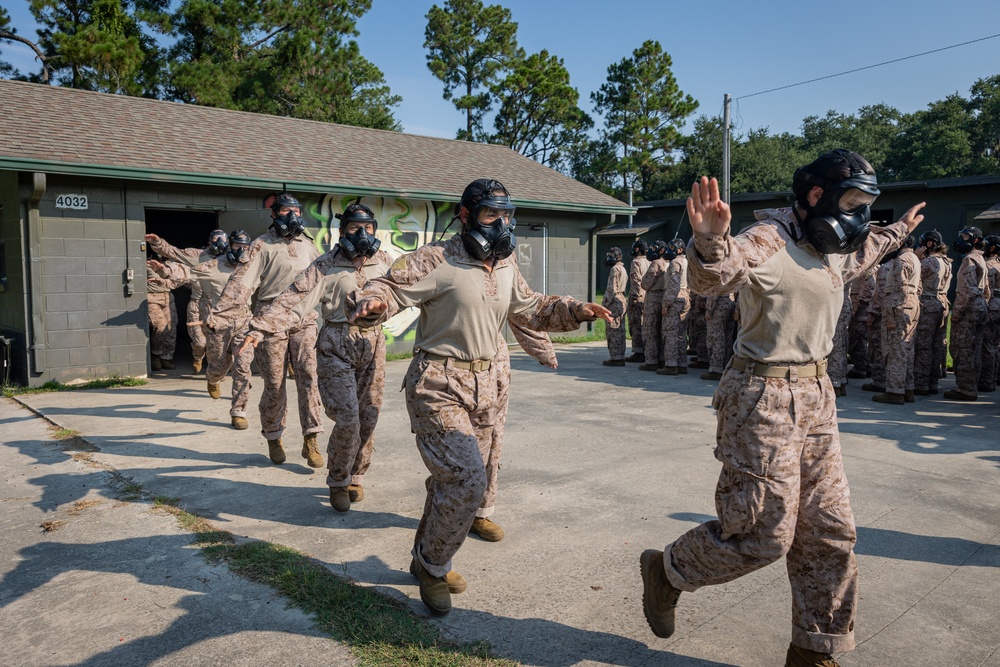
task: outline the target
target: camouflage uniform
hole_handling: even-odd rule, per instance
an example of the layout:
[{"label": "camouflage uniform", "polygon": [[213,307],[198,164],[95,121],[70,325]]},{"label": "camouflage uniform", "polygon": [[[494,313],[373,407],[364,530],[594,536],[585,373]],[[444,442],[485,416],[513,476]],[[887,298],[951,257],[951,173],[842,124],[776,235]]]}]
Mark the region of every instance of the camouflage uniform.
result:
[{"label": "camouflage uniform", "polygon": [[706,297],[706,336],[709,352],[710,372],[722,373],[732,356],[736,330],[736,322],[735,318],[736,304],[733,295],[726,295]]},{"label": "camouflage uniform", "polygon": [[[717,520],[709,521],[681,536],[664,550],[664,570],[673,587],[691,592],[702,586],[725,583],[769,564],[787,554],[787,568],[792,587],[792,643],[825,654],[853,649],[858,577],[853,548],[857,536],[842,463],[833,386],[825,374],[817,376],[817,365],[831,350],[834,329],[843,306],[843,286],[899,244],[908,232],[904,223],[874,228],[859,253],[848,255],[818,255],[809,244],[795,244],[801,236],[790,208],[757,212],[758,223],[735,235],[696,234],[689,245],[691,289],[711,296],[740,290],[741,322],[734,353],[748,368],[738,371],[735,358],[721,380],[712,402],[718,417],[716,457],[723,465],[716,492]],[[778,366],[760,370],[778,377],[759,376],[759,364]]]},{"label": "camouflage uniform", "polygon": [[988,279],[988,270],[981,250],[974,249],[964,257],[956,277],[956,294],[954,308],[951,318],[951,349],[957,389],[967,394],[977,395],[982,368],[981,346],[988,318],[988,301],[990,297]]},{"label": "camouflage uniform", "polygon": [[707,296],[692,292],[691,297],[691,308],[688,323],[688,328],[690,348],[695,351],[697,355],[696,359],[702,367],[709,367],[709,356],[707,338],[707,323],[706,319],[707,307]]},{"label": "camouflage uniform", "polygon": [[[497,387],[497,403],[496,418],[491,437],[488,443],[484,441],[479,443],[487,480],[482,502],[475,515],[478,518],[487,518],[493,515],[498,494],[498,478],[509,400],[511,372],[509,350],[505,339],[501,335],[498,340],[498,348],[492,364],[496,367]],[[518,343],[522,349],[544,365],[552,367],[557,363],[554,348],[548,334],[525,329],[509,319],[508,323]]]},{"label": "camouflage uniform", "polygon": [[202,281],[215,271],[220,257],[213,254],[206,248],[193,248],[178,249],[160,237],[149,242],[151,248],[160,256],[187,267],[191,276],[191,297],[188,303],[186,322],[200,321],[202,324],[186,326],[191,339],[193,359],[197,361],[205,358],[207,351],[207,339],[208,329],[204,323],[211,311],[212,303],[210,296],[205,293]]},{"label": "camouflage uniform", "polygon": [[919,299],[921,267],[918,259],[911,248],[904,247],[891,263],[885,289],[885,295],[882,305],[882,319],[883,327],[882,350],[885,361],[885,389],[886,393],[901,394],[914,389],[913,365],[914,361],[914,336],[919,316]]},{"label": "camouflage uniform", "polygon": [[645,359],[645,364],[651,366],[663,366],[662,333],[662,304],[665,287],[666,271],[669,263],[663,258],[659,258],[651,262],[641,281],[641,286],[645,293],[643,316],[643,339]]},{"label": "camouflage uniform", "polygon": [[982,351],[981,373],[979,383],[979,391],[996,391],[998,366],[1000,368],[1000,257],[994,255],[986,260],[988,275],[987,280],[991,296],[988,302],[987,315],[987,321],[984,331]]},{"label": "camouflage uniform", "polygon": [[666,272],[666,286],[662,300],[662,311],[663,365],[670,367],[688,367],[687,349],[687,326],[690,309],[690,298],[687,279],[688,259],[683,255],[679,255],[669,262]]},{"label": "camouflage uniform", "polygon": [[610,359],[615,360],[624,360],[626,347],[625,317],[626,303],[624,293],[627,280],[627,275],[622,263],[618,262],[611,268],[606,289],[602,301],[602,305],[611,311],[612,322],[606,324],[606,337]]},{"label": "camouflage uniform", "polygon": [[190,282],[190,277],[183,266],[165,261],[164,268],[160,274],[147,267],[147,297],[150,334],[150,353],[164,360],[171,360],[175,352],[178,320],[175,299],[171,291]]},{"label": "camouflage uniform", "polygon": [[348,323],[345,307],[347,297],[370,280],[384,275],[393,261],[387,253],[378,251],[359,268],[337,246],[318,258],[296,277],[292,283],[251,321],[251,337],[261,340],[294,329],[320,305],[324,324],[318,338],[316,366],[319,394],[327,416],[335,422],[327,446],[328,477],[327,484],[330,488],[362,485],[364,476],[370,466],[374,449],[374,435],[384,395],[386,349],[385,336],[381,326],[362,327]]},{"label": "camouflage uniform", "polygon": [[848,342],[849,326],[851,318],[851,309],[850,288],[845,286],[843,302],[835,330],[832,350],[828,359],[828,374],[834,387],[840,387],[847,385],[848,359]]},{"label": "camouflage uniform", "polygon": [[879,387],[884,389],[886,369],[882,347],[883,311],[882,305],[885,297],[885,286],[891,266],[891,262],[885,262],[878,267],[873,294],[870,304],[868,318],[868,360],[871,371],[872,383]]},{"label": "camouflage uniform", "polygon": [[945,362],[947,351],[946,333],[949,308],[948,295],[951,279],[951,259],[944,254],[934,253],[921,258],[921,277],[920,314],[914,341],[914,388],[922,393],[937,390],[941,370]]},{"label": "camouflage uniform", "polygon": [[852,316],[848,331],[848,351],[849,361],[855,371],[862,375],[870,375],[871,369],[868,330],[868,321],[871,301],[874,295],[877,267],[873,267],[851,283]]},{"label": "camouflage uniform", "polygon": [[644,345],[643,322],[645,291],[641,286],[643,278],[650,265],[649,259],[641,255],[633,258],[630,267],[629,277],[630,281],[628,303],[628,324],[631,335],[633,354],[644,354]]},{"label": "camouflage uniform", "polygon": [[430,474],[423,514],[416,533],[412,556],[431,576],[441,578],[453,569],[451,559],[463,543],[484,498],[487,482],[482,452],[490,448],[497,416],[498,370],[493,362],[502,325],[510,317],[531,330],[575,331],[586,318],[582,303],[568,297],[545,296],[531,291],[512,259],[496,260],[491,271],[467,252],[460,234],[443,243],[429,245],[396,259],[386,277],[373,280],[347,300],[349,310],[373,298],[389,304],[383,313],[367,317],[366,325],[380,324],[404,307],[420,307],[413,358],[404,381],[408,413],[420,454]]},{"label": "camouflage uniform", "polygon": [[[286,331],[266,336],[256,350],[258,367],[265,385],[259,404],[263,436],[269,440],[280,439],[284,430],[286,414],[286,358],[291,361],[297,390],[299,415],[303,435],[324,432],[321,420],[322,410],[316,376],[317,314],[313,311],[303,316],[301,322]],[[210,329],[217,330],[232,324],[255,293],[257,298],[255,315],[259,314],[320,255],[306,233],[292,238],[284,238],[271,229],[267,233],[254,240],[245,254],[248,259],[227,283],[215,307],[206,322]]]}]

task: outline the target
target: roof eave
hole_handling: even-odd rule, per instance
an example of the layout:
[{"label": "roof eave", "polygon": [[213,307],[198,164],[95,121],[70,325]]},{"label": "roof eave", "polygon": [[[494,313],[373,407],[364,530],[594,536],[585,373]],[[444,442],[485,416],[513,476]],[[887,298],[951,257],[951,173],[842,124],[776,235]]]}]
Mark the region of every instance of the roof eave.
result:
[{"label": "roof eave", "polygon": [[[343,184],[270,179],[254,177],[177,171],[113,165],[78,163],[0,156],[0,170],[30,171],[88,177],[144,180],[165,183],[268,190],[283,186],[295,192],[326,193],[334,192],[353,195],[388,196],[450,202],[458,202],[461,194],[419,190],[407,190]],[[638,211],[625,205],[619,207],[577,203],[519,199],[515,198],[518,206],[571,212],[634,215]]]}]

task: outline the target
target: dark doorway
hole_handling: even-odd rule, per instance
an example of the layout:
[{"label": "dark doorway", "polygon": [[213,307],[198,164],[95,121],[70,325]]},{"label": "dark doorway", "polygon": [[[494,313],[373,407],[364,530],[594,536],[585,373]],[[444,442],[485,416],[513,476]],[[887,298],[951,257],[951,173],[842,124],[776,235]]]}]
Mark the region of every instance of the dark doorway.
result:
[{"label": "dark doorway", "polygon": [[[209,211],[169,210],[146,208],[145,213],[145,223],[146,233],[156,234],[177,248],[201,248],[205,246],[210,232],[218,227],[218,213]],[[185,287],[174,291],[178,320],[177,342],[174,359],[178,372],[190,373],[193,359],[190,337],[187,330],[187,309],[191,293],[189,288]]]}]

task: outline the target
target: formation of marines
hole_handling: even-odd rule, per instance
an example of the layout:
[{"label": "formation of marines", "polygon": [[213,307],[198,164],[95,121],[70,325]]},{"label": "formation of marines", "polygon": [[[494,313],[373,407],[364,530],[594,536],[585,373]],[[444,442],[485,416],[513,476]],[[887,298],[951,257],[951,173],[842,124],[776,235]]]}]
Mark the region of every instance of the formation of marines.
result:
[{"label": "formation of marines", "polygon": [[[461,231],[394,259],[381,250],[375,213],[359,199],[339,214],[339,241],[322,255],[305,229],[300,202],[286,192],[273,198],[269,231],[253,241],[244,231],[213,231],[205,248],[178,249],[152,233],[145,238],[163,261],[147,261],[154,361],[170,369],[177,318],[170,291],[187,283],[196,293],[189,313],[196,372],[207,359],[207,394],[219,399],[223,378],[233,375],[231,425],[245,430],[252,361],[265,384],[258,411],[269,458],[276,466],[285,463],[286,380],[291,367],[297,387],[303,457],[311,468],[326,467],[330,506],[339,513],[364,500],[364,480],[373,460],[376,427],[384,394],[386,342],[381,324],[406,307],[420,310],[412,358],[403,384],[417,449],[428,471],[424,509],[414,537],[410,571],[431,614],[446,615],[468,584],[452,562],[470,532],[492,542],[503,539],[503,528],[492,520],[510,388],[510,360],[502,329],[508,324],[519,345],[544,366],[558,367],[548,331],[572,331],[599,318],[605,320],[611,368],[638,361],[640,370],[675,376],[703,367],[702,379],[720,382],[713,401],[719,422],[716,457],[724,464],[715,496],[719,517],[640,557],[644,614],[655,636],[671,637],[680,595],[742,576],[786,555],[793,592],[793,631],[785,666],[837,665],[831,654],[853,649],[858,575],[853,552],[856,535],[840,453],[834,398],[846,395],[848,378],[864,378],[878,403],[903,403],[936,392],[946,372],[948,320],[956,386],[943,397],[963,401],[995,389],[1000,349],[1000,238],[965,227],[952,247],[961,256],[953,308],[948,300],[953,265],[939,232],[913,237],[924,203],[913,207],[896,224],[869,228],[870,206],[879,193],[871,166],[858,154],[837,149],[796,171],[794,206],[758,212],[758,224],[730,237],[730,213],[713,178],[694,183],[688,205],[693,238],[632,244],[628,271],[620,247],[604,258],[610,271],[602,305],[534,293],[515,262],[515,207],[504,184],[488,178],[470,182],[454,211]],[[334,423],[323,458],[318,446],[321,407]],[[627,330],[632,332],[632,353],[626,357]]]},{"label": "formation of marines", "polygon": [[[959,269],[953,274],[953,260],[941,234],[935,230],[906,238],[900,248],[883,256],[879,264],[844,285],[843,303],[835,331],[827,370],[837,396],[846,396],[849,379],[867,380],[861,389],[874,392],[873,401],[891,404],[914,402],[916,396],[938,395],[938,382],[952,369],[957,386],[942,395],[947,400],[976,401],[980,392],[995,392],[1000,364],[1000,293],[1000,247],[1000,235],[985,236],[978,227],[965,227],[950,248],[959,258]],[[719,381],[732,356],[740,314],[739,294],[699,295],[687,283],[688,261],[683,238],[668,242],[635,240],[630,251],[631,260],[628,272],[624,269],[621,249],[613,246],[605,257],[611,270],[604,298],[613,310],[627,304],[627,328],[632,340],[631,354],[625,357],[626,317],[616,317],[605,327],[610,357],[603,365],[626,366],[625,362],[640,362],[639,369],[665,375],[687,374],[689,368],[707,368],[701,379]],[[955,286],[954,309],[949,300],[949,291]],[[704,343],[699,342],[698,329],[704,330]],[[949,350],[954,362],[950,370],[947,363]]]}]

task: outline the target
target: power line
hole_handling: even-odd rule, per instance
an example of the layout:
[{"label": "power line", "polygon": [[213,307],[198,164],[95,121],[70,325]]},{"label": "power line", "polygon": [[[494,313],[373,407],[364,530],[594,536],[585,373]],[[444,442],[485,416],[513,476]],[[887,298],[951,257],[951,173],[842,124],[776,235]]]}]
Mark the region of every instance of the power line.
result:
[{"label": "power line", "polygon": [[758,92],[734,98],[738,100],[787,89],[807,84],[862,71],[919,57],[967,45],[1000,37],[1000,33],[992,35],[920,53],[894,59],[875,64],[853,69],[846,71],[787,85]]}]

